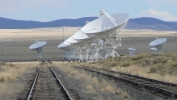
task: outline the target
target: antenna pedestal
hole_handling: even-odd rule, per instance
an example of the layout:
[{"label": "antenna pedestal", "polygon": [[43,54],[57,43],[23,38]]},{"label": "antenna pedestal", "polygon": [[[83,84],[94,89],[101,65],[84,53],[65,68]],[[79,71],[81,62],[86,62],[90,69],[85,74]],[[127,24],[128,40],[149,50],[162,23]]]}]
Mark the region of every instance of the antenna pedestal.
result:
[{"label": "antenna pedestal", "polygon": [[129,55],[134,55],[134,51],[130,51]]},{"label": "antenna pedestal", "polygon": [[83,46],[82,49],[82,60],[86,60],[85,61],[89,59],[90,55],[89,54],[90,49],[90,45],[85,45],[87,46]]},{"label": "antenna pedestal", "polygon": [[162,52],[163,50],[163,45],[161,44],[162,45],[158,45],[151,48],[152,51],[155,52]]},{"label": "antenna pedestal", "polygon": [[160,45],[154,46],[156,47],[158,51],[163,51],[163,45],[162,44]]},{"label": "antenna pedestal", "polygon": [[133,56],[135,51],[136,51],[136,49],[132,47],[133,48],[128,48],[129,52],[129,55],[132,56]]},{"label": "antenna pedestal", "polygon": [[107,49],[106,51],[107,53],[105,57],[106,60],[108,58],[106,57],[112,56],[114,59],[115,55],[120,56],[114,49]]},{"label": "antenna pedestal", "polygon": [[99,59],[104,59],[99,53],[99,51],[91,51],[90,54],[90,60],[95,61],[97,61]]},{"label": "antenna pedestal", "polygon": [[102,48],[101,45],[97,44],[92,46],[91,45],[90,56],[90,60],[98,61],[96,60],[100,59],[104,59],[103,58],[99,53],[99,50]]},{"label": "antenna pedestal", "polygon": [[64,59],[68,59],[68,53],[69,53],[67,49],[64,56]]},{"label": "antenna pedestal", "polygon": [[88,60],[90,55],[89,54],[89,50],[83,50],[82,55],[82,60],[86,60],[84,61]]},{"label": "antenna pedestal", "polygon": [[106,54],[105,59],[110,56],[115,57],[115,53],[117,56],[121,56],[113,49],[117,49],[118,46],[121,46],[121,38],[119,38],[118,34],[116,37],[107,39],[104,41],[104,47],[106,50]]},{"label": "antenna pedestal", "polygon": [[42,48],[38,48],[37,50],[36,48],[37,53],[37,57],[40,59],[42,59],[42,56],[43,52]]},{"label": "antenna pedestal", "polygon": [[82,52],[81,51],[81,47],[79,47],[76,49],[75,58],[76,60],[80,60],[81,58]]},{"label": "antenna pedestal", "polygon": [[70,56],[71,60],[75,60],[76,53],[75,49],[71,49],[70,53],[72,54]]},{"label": "antenna pedestal", "polygon": [[134,55],[134,51],[136,50],[130,50],[129,53],[130,56],[133,56]]}]

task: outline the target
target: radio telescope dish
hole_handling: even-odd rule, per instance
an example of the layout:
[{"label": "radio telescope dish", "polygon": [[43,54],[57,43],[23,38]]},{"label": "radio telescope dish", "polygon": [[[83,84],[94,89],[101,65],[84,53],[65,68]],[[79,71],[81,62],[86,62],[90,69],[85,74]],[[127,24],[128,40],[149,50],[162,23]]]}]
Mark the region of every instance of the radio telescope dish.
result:
[{"label": "radio telescope dish", "polygon": [[74,37],[72,37],[68,38],[65,42],[64,40],[64,44],[69,45],[74,44],[72,43],[76,43],[79,42],[74,39],[72,38]]},{"label": "radio telescope dish", "polygon": [[81,31],[89,36],[92,35],[104,34],[108,36],[105,37],[110,37],[112,33],[112,36],[113,35],[117,35],[117,33],[113,33],[111,32],[113,31],[120,30],[125,27],[127,22],[128,22],[129,18],[129,15],[125,13],[121,13],[109,15],[105,12],[102,10],[101,9],[101,13],[105,13],[103,14],[105,15],[101,14],[99,18],[91,22],[90,22],[84,26],[81,30]]},{"label": "radio telescope dish", "polygon": [[[66,40],[62,43],[58,45],[58,48],[65,49],[67,53],[65,57],[67,58],[78,59],[82,60],[83,59],[88,59],[88,58],[92,59],[96,59],[99,57],[104,58],[100,55],[99,54],[99,50],[102,49],[107,49],[106,51],[107,53],[105,58],[110,55],[114,57],[115,54],[119,56],[119,54],[115,52],[114,48],[115,49],[117,49],[117,46],[121,46],[121,38],[120,38],[118,33],[126,26],[129,19],[129,15],[125,13],[112,14],[112,15],[107,14],[105,11],[102,10],[101,9],[99,18],[95,20],[88,23],[77,32],[71,37]],[[92,43],[97,43],[93,45]],[[102,41],[102,42],[99,41],[103,40]],[[89,54],[92,53],[91,55]]]},{"label": "radio telescope dish", "polygon": [[68,42],[72,44],[69,46],[72,47],[72,48],[78,46],[86,46],[84,45],[88,44],[86,40],[90,38],[90,37],[85,34],[80,31],[82,30],[77,31],[77,32],[72,35],[74,36],[71,36],[73,40],[74,38],[74,40],[78,42],[76,42],[72,41],[72,43],[70,42]]},{"label": "radio telescope dish", "polygon": [[129,55],[134,55],[134,52],[137,50],[134,48],[128,48],[129,52]]},{"label": "radio telescope dish", "polygon": [[72,36],[74,40],[75,39],[77,40],[86,39],[90,37],[85,34],[81,32],[83,31],[80,30],[77,32]]},{"label": "radio telescope dish", "polygon": [[151,48],[152,51],[158,51],[157,48]]},{"label": "radio telescope dish", "polygon": [[160,40],[157,36],[156,39],[157,40],[152,41],[149,45],[153,47],[159,45],[160,45],[166,42],[168,40],[165,38],[160,38]]},{"label": "radio telescope dish", "polygon": [[[121,46],[121,38],[120,38],[118,33],[126,26],[129,19],[129,15],[125,13],[119,13],[110,15],[105,12],[105,11],[102,10],[101,9],[99,18],[90,22],[84,26],[81,30],[82,32],[90,37],[90,38],[83,41],[88,43],[92,42],[93,44],[93,40],[95,42],[97,42],[102,39],[102,40],[106,40],[107,42],[106,44],[102,44],[104,45],[104,49],[106,49],[106,54],[105,59],[109,56],[110,56],[114,57],[115,55],[120,56],[114,49],[117,49],[118,46]],[[111,45],[106,45],[109,44]]]},{"label": "radio telescope dish", "polygon": [[162,51],[163,49],[163,44],[168,40],[165,38],[160,38],[156,37],[156,39],[154,41],[150,42],[149,46],[153,47],[150,49],[153,51]]},{"label": "radio telescope dish", "polygon": [[64,48],[68,46],[63,43],[62,43],[58,45],[58,48]]},{"label": "radio telescope dish", "polygon": [[44,46],[48,43],[46,41],[42,41],[38,42],[40,41],[34,41],[36,42],[29,47],[30,50],[34,50],[37,51],[38,57],[39,58],[41,59],[42,58],[43,50],[42,51],[43,46]]}]

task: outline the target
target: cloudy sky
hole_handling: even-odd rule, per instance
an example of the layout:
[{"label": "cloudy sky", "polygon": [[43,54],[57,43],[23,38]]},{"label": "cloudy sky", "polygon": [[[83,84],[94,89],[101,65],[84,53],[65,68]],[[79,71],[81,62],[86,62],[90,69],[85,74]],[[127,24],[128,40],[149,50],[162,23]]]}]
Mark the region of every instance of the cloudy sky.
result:
[{"label": "cloudy sky", "polygon": [[162,20],[169,21],[177,21],[177,0],[0,0],[0,17],[15,19],[22,20],[26,20],[45,21],[49,21],[66,18],[79,18],[89,16],[98,16],[99,14],[100,9],[102,9],[106,11],[106,12],[110,14],[124,12],[130,14],[131,19],[132,18],[143,17],[154,17]]}]

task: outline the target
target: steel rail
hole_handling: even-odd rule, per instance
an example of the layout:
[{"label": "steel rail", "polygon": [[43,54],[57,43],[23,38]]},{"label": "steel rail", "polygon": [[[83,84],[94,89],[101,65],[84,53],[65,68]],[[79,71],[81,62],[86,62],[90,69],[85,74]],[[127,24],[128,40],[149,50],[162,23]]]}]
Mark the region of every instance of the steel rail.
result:
[{"label": "steel rail", "polygon": [[[110,78],[116,79],[122,81],[133,85],[134,86],[141,87],[151,90],[153,90],[159,93],[163,94],[167,96],[174,97],[176,98],[177,97],[177,93],[166,89],[160,88],[154,85],[146,84],[140,83],[142,82],[137,82],[137,81],[124,78],[115,76],[108,74],[93,70],[86,68],[76,67],[74,68],[78,68],[86,70],[100,74],[101,74]],[[156,80],[156,81],[151,81],[152,82],[156,82],[157,81],[158,83],[159,81]],[[148,78],[147,80],[149,80]]]},{"label": "steel rail", "polygon": [[73,100],[70,94],[69,93],[60,80],[54,72],[52,68],[49,67],[49,69],[50,69],[52,73],[55,77],[60,85],[67,95],[69,99],[69,100]]},{"label": "steel rail", "polygon": [[28,95],[27,100],[30,100],[34,91],[34,88],[36,84],[40,71],[39,69],[38,69],[34,80],[32,86]]},{"label": "steel rail", "polygon": [[153,79],[144,77],[142,76],[135,75],[122,72],[114,71],[103,69],[93,68],[93,69],[107,71],[113,73],[117,73],[118,74],[127,76],[141,79],[149,81],[158,83],[162,85],[173,86],[173,87],[177,87],[177,84],[163,81]]},{"label": "steel rail", "polygon": [[103,69],[100,70],[111,72],[114,73],[118,73],[118,74],[127,76],[132,77],[133,77],[146,80],[149,81],[158,83],[164,85],[177,87],[177,84],[173,83],[171,83],[163,81],[153,79],[140,76],[136,75],[129,74],[121,72],[112,71]]}]

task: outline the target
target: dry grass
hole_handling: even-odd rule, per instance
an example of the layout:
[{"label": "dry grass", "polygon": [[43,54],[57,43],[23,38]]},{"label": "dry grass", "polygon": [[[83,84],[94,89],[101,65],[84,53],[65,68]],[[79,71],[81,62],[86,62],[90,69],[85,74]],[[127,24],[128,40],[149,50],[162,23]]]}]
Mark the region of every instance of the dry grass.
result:
[{"label": "dry grass", "polygon": [[37,63],[30,64],[22,63],[15,63],[17,64],[11,63],[7,63],[0,66],[1,71],[0,69],[0,90],[1,88],[0,95],[0,100],[13,100],[17,99],[18,94],[23,90],[25,85],[26,85],[25,80],[24,74],[29,73],[34,73],[35,70],[32,70],[33,67],[36,67]]},{"label": "dry grass", "polygon": [[126,98],[130,98],[130,97],[127,93],[123,93],[124,96],[122,97]]},{"label": "dry grass", "polygon": [[96,93],[96,92],[93,86],[91,85],[87,85],[86,88],[90,93]]},{"label": "dry grass", "polygon": [[[93,76],[92,76],[84,71],[83,69],[83,71],[77,70],[74,68],[71,67],[75,65],[74,63],[67,63],[65,62],[63,66],[62,63],[56,63],[55,61],[55,66],[56,66],[66,73],[67,73],[67,75],[77,80],[82,82],[83,81],[85,82],[84,86],[86,87],[85,89],[87,90],[84,90],[88,92],[86,93],[97,93],[97,98],[96,96],[97,100],[99,97],[99,100],[101,100],[101,98],[99,94],[98,94],[99,92],[110,93],[116,94],[118,96],[122,96],[124,99],[125,97],[125,91],[124,93],[122,90],[108,82],[103,79],[98,79],[97,77]],[[127,93],[126,95],[128,95],[127,98],[129,98],[129,96]],[[66,67],[63,67],[64,66]]]},{"label": "dry grass", "polygon": [[96,63],[92,63],[88,62],[87,64],[79,64],[76,66],[88,67],[92,67],[109,69],[111,70],[124,72],[132,74],[134,74],[146,77],[160,80],[168,82],[177,83],[177,53],[169,52],[165,53],[161,52],[163,53],[155,53],[151,54],[146,53],[140,54],[136,56],[130,57],[123,56],[117,57],[113,60],[111,59],[113,58],[109,58],[104,61],[100,61]]}]

